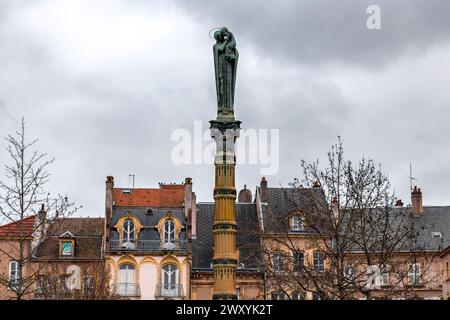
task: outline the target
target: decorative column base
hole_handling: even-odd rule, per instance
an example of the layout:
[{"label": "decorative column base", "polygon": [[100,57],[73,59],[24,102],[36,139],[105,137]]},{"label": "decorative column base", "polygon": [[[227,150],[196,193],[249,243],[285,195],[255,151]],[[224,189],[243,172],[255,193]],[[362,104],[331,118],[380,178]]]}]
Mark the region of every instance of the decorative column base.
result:
[{"label": "decorative column base", "polygon": [[224,121],[224,115],[221,113],[217,120],[210,121],[211,127],[212,135],[216,143],[215,170],[215,187],[214,191],[215,207],[215,211],[213,228],[214,244],[213,269],[214,282],[213,295],[214,300],[237,300],[236,283],[237,254],[236,239],[237,233],[236,212],[235,203],[236,199],[235,178],[235,166],[236,162],[235,153],[235,140],[239,135],[240,121],[232,120],[235,117],[230,112],[230,121]]}]

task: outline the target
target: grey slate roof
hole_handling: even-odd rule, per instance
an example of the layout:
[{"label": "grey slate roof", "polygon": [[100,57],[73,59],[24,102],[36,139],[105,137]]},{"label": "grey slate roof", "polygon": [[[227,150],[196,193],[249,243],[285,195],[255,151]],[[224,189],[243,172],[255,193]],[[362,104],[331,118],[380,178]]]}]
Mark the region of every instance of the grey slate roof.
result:
[{"label": "grey slate roof", "polygon": [[262,206],[262,211],[264,227],[265,232],[285,232],[289,229],[287,217],[292,210],[298,210],[302,211],[309,210],[314,207],[318,210],[327,207],[325,197],[320,189],[312,188],[306,188],[302,189],[298,188],[267,188],[267,204]]},{"label": "grey slate roof", "polygon": [[[179,208],[167,209],[151,208],[153,213],[149,214],[147,212],[150,207],[114,207],[113,210],[110,222],[111,229],[110,238],[112,240],[118,240],[119,236],[116,228],[114,228],[118,220],[129,212],[141,222],[142,228],[138,236],[138,240],[159,240],[160,238],[159,234],[156,228],[156,226],[162,217],[166,216],[170,210],[176,218],[180,220],[183,227],[186,221],[183,210]],[[180,235],[180,240],[186,240],[186,228],[182,228]]]},{"label": "grey slate roof", "polygon": [[41,243],[39,245],[36,251],[36,259],[67,260],[67,257],[59,257],[59,237],[67,231],[71,233],[75,239],[74,256],[69,258],[76,261],[77,259],[86,260],[101,259],[102,238],[104,227],[104,218],[66,218],[64,219],[58,219],[54,220],[47,233],[48,237]]},{"label": "grey slate roof", "polygon": [[[315,189],[273,188],[267,188],[267,205],[262,205],[263,221],[265,230],[269,232],[284,231],[288,229],[283,225],[288,223],[286,218],[291,210],[306,208],[310,205],[309,201],[315,199],[319,202],[319,206],[326,206],[326,200],[321,193],[320,189]],[[419,216],[413,216],[410,212],[410,208],[394,209],[392,210],[402,210],[406,216],[403,221],[414,226],[418,236],[418,245],[422,248],[432,251],[440,251],[450,245],[450,206],[429,206],[424,208],[424,213]],[[440,232],[443,238],[432,238],[432,232]]]},{"label": "grey slate roof", "polygon": [[[418,233],[419,242],[425,247],[430,250],[440,251],[450,245],[450,206],[429,206],[424,208],[424,212],[421,216],[417,217],[410,216],[410,219],[414,222],[414,226]],[[441,232],[442,238],[432,238],[432,232]]]},{"label": "grey slate roof", "polygon": [[[237,239],[237,244],[240,250],[240,263],[244,263],[244,269],[255,268],[257,267],[256,259],[260,256],[261,252],[260,241],[257,234],[258,226],[258,220],[256,208],[256,204],[252,203],[236,203],[236,212],[238,228]],[[214,219],[214,203],[197,203],[197,239],[193,240],[193,269],[211,269],[211,265],[213,256],[213,237],[212,230]]]}]

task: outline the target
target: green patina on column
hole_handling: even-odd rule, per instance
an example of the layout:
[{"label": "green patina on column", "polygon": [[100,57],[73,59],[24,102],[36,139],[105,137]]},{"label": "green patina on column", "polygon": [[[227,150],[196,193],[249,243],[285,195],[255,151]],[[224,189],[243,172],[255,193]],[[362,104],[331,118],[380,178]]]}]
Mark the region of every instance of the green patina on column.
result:
[{"label": "green patina on column", "polygon": [[213,267],[214,271],[214,280],[213,299],[237,299],[236,286],[237,248],[236,244],[237,228],[235,202],[236,198],[235,177],[235,166],[236,162],[235,151],[235,143],[239,135],[241,122],[234,119],[234,98],[237,66],[239,54],[236,48],[236,41],[232,33],[225,27],[217,30],[214,34],[216,43],[213,47],[218,110],[216,120],[210,121],[210,128],[212,136],[216,143],[215,166],[215,187],[214,191],[215,207],[215,212],[213,229],[214,245]]}]

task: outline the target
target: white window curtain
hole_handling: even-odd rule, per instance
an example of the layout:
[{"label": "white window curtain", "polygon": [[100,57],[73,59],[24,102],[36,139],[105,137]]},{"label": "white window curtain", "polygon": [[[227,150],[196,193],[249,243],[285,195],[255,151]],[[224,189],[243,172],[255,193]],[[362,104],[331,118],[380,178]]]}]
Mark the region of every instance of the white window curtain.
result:
[{"label": "white window curtain", "polygon": [[123,238],[123,242],[127,243],[134,242],[135,238],[134,232],[135,234],[135,229],[134,222],[131,220],[126,220],[123,225],[123,232],[122,234]]},{"label": "white window curtain", "polygon": [[136,289],[136,275],[135,268],[133,265],[129,264],[122,264],[119,269],[119,273],[118,294],[123,295],[132,295]]},{"label": "white window curtain", "polygon": [[177,296],[178,294],[178,279],[179,271],[176,265],[172,264],[168,264],[163,267],[162,278],[162,294],[165,296]]},{"label": "white window curtain", "polygon": [[291,218],[291,230],[294,231],[303,231],[304,229],[304,225],[303,218],[299,216],[294,216],[292,217]]},{"label": "white window curtain", "polygon": [[409,269],[408,274],[409,285],[416,285],[419,283],[420,275],[420,264],[418,263],[414,263],[409,265]]},{"label": "white window curtain", "polygon": [[167,220],[164,222],[164,226],[163,239],[164,243],[173,243],[175,240],[175,224],[173,220]]},{"label": "white window curtain", "polygon": [[19,264],[17,261],[10,261],[9,264],[9,277],[10,283],[17,283],[19,280],[20,276],[19,267],[20,269]]},{"label": "white window curtain", "polygon": [[368,275],[368,280],[366,286],[370,289],[378,288],[378,287],[389,284],[388,283],[388,275],[387,266],[384,266],[373,265],[369,266],[367,271]]}]

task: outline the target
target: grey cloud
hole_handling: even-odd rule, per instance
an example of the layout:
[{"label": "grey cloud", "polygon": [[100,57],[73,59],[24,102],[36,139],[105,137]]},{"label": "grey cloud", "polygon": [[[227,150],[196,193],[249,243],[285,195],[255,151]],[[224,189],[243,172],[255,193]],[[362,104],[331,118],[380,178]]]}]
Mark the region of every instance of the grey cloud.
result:
[{"label": "grey cloud", "polygon": [[[16,130],[17,119],[24,115],[29,125],[31,135],[39,137],[42,150],[56,156],[50,190],[65,193],[84,206],[82,215],[103,215],[105,175],[114,175],[119,186],[128,185],[128,173],[136,174],[136,185],[155,188],[158,182],[179,182],[191,175],[199,201],[212,201],[214,169],[207,165],[176,165],[171,162],[171,133],[178,128],[192,129],[195,120],[202,120],[204,131],[215,116],[216,103],[211,45],[215,42],[207,36],[212,27],[226,25],[236,34],[240,53],[236,98],[236,111],[243,128],[280,128],[280,173],[268,178],[270,185],[286,184],[300,174],[299,160],[323,159],[339,133],[343,135],[349,157],[356,159],[364,154],[381,161],[401,196],[406,199],[408,191],[408,164],[412,161],[423,188],[425,202],[431,204],[448,204],[450,169],[445,161],[450,157],[446,139],[450,133],[446,126],[448,94],[444,86],[450,79],[446,76],[449,26],[445,15],[446,1],[377,1],[381,7],[383,30],[370,32],[365,27],[367,1],[277,1],[276,5],[258,1],[224,2],[173,1],[171,6],[165,2],[129,1],[79,1],[80,16],[89,28],[68,24],[54,8],[70,1],[12,2],[0,9],[0,94],[5,109],[0,102],[0,137]],[[237,167],[238,188],[246,184],[253,191],[260,178],[259,166],[243,165]],[[0,152],[0,164],[5,162],[5,154]],[[3,110],[7,110],[15,121],[7,118]],[[161,26],[156,23],[161,17],[166,23]],[[72,24],[74,13],[66,13]],[[102,15],[90,14],[92,7]],[[436,44],[442,47],[441,52],[435,50]]]},{"label": "grey cloud", "polygon": [[[259,47],[261,55],[271,58],[282,59],[288,59],[295,63],[309,64],[334,63],[355,64],[366,67],[380,67],[388,63],[393,63],[405,53],[424,54],[429,47],[450,39],[450,20],[447,15],[450,10],[450,2],[438,0],[425,1],[421,0],[401,0],[397,1],[385,0],[361,0],[278,1],[274,2],[253,0],[247,1],[232,0],[224,2],[220,1],[177,1],[193,16],[200,20],[208,21],[211,28],[226,25],[234,30],[239,40],[252,43]],[[377,4],[381,10],[382,30],[371,31],[366,28],[367,6]]]}]

